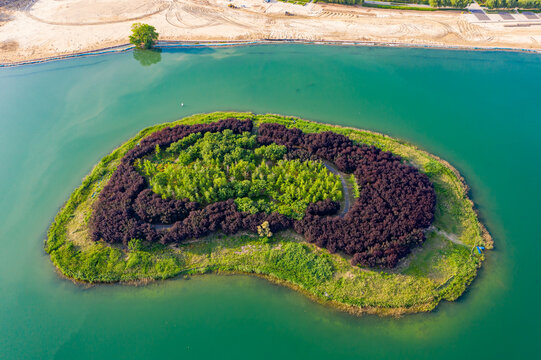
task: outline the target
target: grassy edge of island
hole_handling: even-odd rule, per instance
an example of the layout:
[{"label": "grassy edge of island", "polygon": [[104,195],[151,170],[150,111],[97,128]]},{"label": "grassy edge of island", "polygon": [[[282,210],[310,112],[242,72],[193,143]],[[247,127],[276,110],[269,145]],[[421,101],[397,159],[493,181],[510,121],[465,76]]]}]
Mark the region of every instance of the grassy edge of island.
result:
[{"label": "grassy edge of island", "polygon": [[[373,132],[351,128],[321,124],[296,118],[270,114],[232,113],[197,114],[171,123],[155,125],[144,129],[101,160],[73,193],[56,216],[49,230],[45,248],[58,270],[68,278],[86,283],[142,283],[155,280],[208,273],[242,273],[256,275],[301,292],[316,301],[353,313],[370,313],[384,315],[397,315],[433,310],[441,300],[454,301],[460,296],[475,277],[485,257],[473,251],[476,244],[492,249],[492,238],[478,219],[468,195],[468,188],[458,171],[446,162],[406,142]],[[253,234],[244,233],[228,236],[219,233],[184,244],[172,246],[134,242],[129,249],[91,242],[87,227],[93,202],[125,153],[137,144],[140,139],[167,126],[213,122],[227,117],[252,118],[256,126],[263,122],[276,122],[308,132],[331,131],[343,134],[358,142],[376,146],[399,155],[428,175],[435,187],[437,204],[433,227],[427,233],[427,241],[416,249],[394,269],[369,269],[351,266],[347,258],[308,243],[292,231],[279,232],[268,242]]]}]

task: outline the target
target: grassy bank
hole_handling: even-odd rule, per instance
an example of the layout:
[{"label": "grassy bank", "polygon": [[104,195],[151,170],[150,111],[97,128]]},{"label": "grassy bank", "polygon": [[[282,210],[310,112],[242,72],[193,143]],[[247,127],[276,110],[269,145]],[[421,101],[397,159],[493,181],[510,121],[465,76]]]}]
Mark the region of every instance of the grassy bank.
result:
[{"label": "grassy bank", "polygon": [[[315,123],[295,118],[272,115],[255,115],[247,113],[213,113],[192,116],[172,123],[158,125],[145,129],[101,160],[72,194],[51,225],[45,247],[53,262],[64,275],[75,280],[87,282],[128,282],[170,278],[181,274],[201,274],[211,272],[252,273],[299,290],[314,299],[353,312],[367,312],[383,314],[398,314],[431,310],[442,300],[456,300],[474,278],[484,258],[471,251],[476,244],[491,248],[491,238],[479,221],[467,196],[467,188],[457,171],[445,162],[407,143],[376,133]],[[87,231],[93,203],[125,153],[147,135],[171,125],[214,122],[226,117],[253,118],[256,125],[265,122],[276,122],[308,132],[332,131],[343,134],[360,143],[370,144],[399,155],[427,174],[436,187],[437,205],[434,226],[437,231],[428,232],[426,243],[401,262],[398,267],[390,271],[352,267],[347,259],[305,242],[296,234],[290,231],[278,233],[268,243],[251,234],[238,234],[230,237],[218,234],[179,246],[166,246],[154,244],[137,243],[127,249],[92,242]],[[455,242],[448,239],[450,233]]]}]

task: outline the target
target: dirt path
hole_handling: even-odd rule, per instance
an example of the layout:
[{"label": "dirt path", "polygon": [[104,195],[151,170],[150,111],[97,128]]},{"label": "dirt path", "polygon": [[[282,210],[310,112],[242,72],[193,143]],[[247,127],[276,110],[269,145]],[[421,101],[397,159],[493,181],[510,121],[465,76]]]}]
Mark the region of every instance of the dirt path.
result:
[{"label": "dirt path", "polygon": [[461,241],[458,238],[455,234],[450,234],[442,230],[437,229],[434,225],[432,225],[426,230],[428,231],[432,231],[444,237],[450,241],[458,245],[467,246],[466,244],[465,244]]},{"label": "dirt path", "polygon": [[339,176],[342,184],[343,192],[343,204],[341,204],[341,210],[339,213],[339,217],[344,217],[349,210],[351,205],[354,201],[354,195],[352,189],[349,184],[345,177],[350,175],[339,171],[335,165],[328,161],[322,159],[322,162],[329,171],[335,175]]}]

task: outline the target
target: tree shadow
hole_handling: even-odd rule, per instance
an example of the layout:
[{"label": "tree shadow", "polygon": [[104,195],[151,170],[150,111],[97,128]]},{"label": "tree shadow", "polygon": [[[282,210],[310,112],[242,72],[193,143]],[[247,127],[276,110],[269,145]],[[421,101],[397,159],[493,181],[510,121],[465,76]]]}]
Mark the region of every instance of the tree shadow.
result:
[{"label": "tree shadow", "polygon": [[138,48],[134,49],[133,54],[134,59],[138,61],[142,66],[150,66],[157,63],[161,61],[161,49],[155,49],[149,50],[137,49]]}]

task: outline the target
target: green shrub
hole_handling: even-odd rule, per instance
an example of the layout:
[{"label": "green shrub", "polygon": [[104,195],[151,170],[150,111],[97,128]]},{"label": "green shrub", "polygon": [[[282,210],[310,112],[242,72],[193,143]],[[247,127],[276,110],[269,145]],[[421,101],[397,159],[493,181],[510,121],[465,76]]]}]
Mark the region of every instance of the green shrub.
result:
[{"label": "green shrub", "polygon": [[128,248],[130,252],[134,252],[137,251],[142,250],[142,243],[140,239],[131,239],[128,243]]}]

